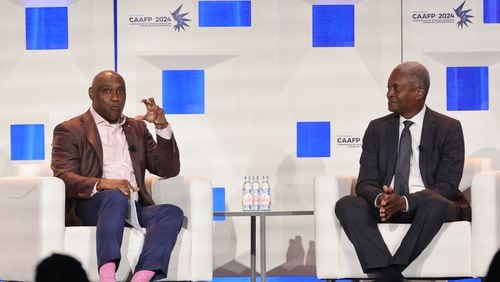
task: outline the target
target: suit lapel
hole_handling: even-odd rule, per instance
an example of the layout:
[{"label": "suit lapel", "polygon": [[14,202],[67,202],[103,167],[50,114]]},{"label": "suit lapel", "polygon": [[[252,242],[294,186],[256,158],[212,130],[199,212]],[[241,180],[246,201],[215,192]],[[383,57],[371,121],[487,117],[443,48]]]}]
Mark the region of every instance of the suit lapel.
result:
[{"label": "suit lapel", "polygon": [[425,187],[428,187],[429,182],[426,178],[427,174],[426,167],[427,169],[427,156],[431,151],[436,137],[434,133],[436,124],[434,118],[433,111],[428,108],[427,107],[424,118],[420,143],[419,162],[419,166],[421,174]]},{"label": "suit lapel", "polygon": [[102,145],[98,131],[94,120],[90,112],[91,111],[88,111],[82,115],[81,120],[82,126],[86,135],[87,139],[97,153],[99,160],[100,166],[102,169],[103,165],[103,152]]},{"label": "suit lapel", "polygon": [[397,153],[399,140],[399,115],[394,114],[389,121],[386,138],[387,142],[388,154],[388,160],[386,184],[390,185],[392,179],[395,171],[395,167],[397,158]]}]

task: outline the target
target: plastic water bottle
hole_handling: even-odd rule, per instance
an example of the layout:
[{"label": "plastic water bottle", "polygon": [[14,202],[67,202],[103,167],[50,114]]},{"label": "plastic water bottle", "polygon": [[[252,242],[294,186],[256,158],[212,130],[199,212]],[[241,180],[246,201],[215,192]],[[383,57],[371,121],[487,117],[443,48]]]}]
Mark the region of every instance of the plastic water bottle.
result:
[{"label": "plastic water bottle", "polygon": [[250,177],[245,176],[244,179],[243,187],[242,192],[242,210],[245,211],[251,211],[253,208],[253,199],[252,188],[252,184],[250,181]]},{"label": "plastic water bottle", "polygon": [[263,179],[261,186],[260,195],[259,194],[260,202],[260,210],[267,211],[271,210],[271,188],[269,182],[268,176],[264,176]]},{"label": "plastic water bottle", "polygon": [[259,206],[260,197],[259,199],[260,188],[259,177],[257,176],[258,177],[254,177],[252,184],[253,203],[252,211],[253,210],[259,210]]}]

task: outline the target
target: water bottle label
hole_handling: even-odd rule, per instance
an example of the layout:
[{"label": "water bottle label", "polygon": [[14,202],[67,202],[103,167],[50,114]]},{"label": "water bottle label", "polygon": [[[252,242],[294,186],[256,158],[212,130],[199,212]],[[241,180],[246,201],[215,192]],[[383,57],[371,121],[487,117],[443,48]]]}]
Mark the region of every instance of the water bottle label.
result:
[{"label": "water bottle label", "polygon": [[270,208],[270,197],[268,193],[266,192],[262,193],[261,192],[260,199],[260,209],[263,210],[269,210]]},{"label": "water bottle label", "polygon": [[245,193],[243,196],[243,209],[244,211],[248,211],[253,209],[253,195],[250,193]]},{"label": "water bottle label", "polygon": [[253,210],[259,210],[259,194],[258,190],[253,192]]}]

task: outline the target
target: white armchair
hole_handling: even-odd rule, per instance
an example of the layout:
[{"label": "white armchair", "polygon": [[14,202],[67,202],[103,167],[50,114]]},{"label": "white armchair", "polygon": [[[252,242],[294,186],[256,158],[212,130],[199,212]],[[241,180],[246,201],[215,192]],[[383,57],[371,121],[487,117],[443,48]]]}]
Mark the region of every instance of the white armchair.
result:
[{"label": "white armchair", "polygon": [[[472,223],[467,221],[445,223],[433,240],[420,256],[407,267],[403,273],[404,277],[415,278],[464,277],[481,277],[486,275],[489,264],[496,251],[500,246],[500,232],[496,227],[500,221],[500,176],[500,172],[493,174],[491,160],[479,158],[468,158],[465,164],[464,173],[459,187],[461,191],[471,188]],[[368,277],[363,272],[353,246],[347,237],[335,215],[334,208],[338,199],[351,193],[357,179],[352,176],[321,175],[314,179],[314,208],[316,255],[316,271],[319,279],[364,278]],[[401,240],[409,228],[410,224],[378,224],[379,229],[389,250],[394,254],[398,247]]]},{"label": "white armchair", "polygon": [[[95,247],[95,227],[64,227],[65,188],[63,181],[54,177],[34,177],[18,176],[18,177],[0,177],[0,224],[2,228],[0,235],[0,280],[33,281],[35,268],[39,261],[54,252],[67,254],[76,258],[81,262],[91,281],[98,281],[98,275]],[[170,259],[167,281],[188,280],[193,281],[212,280],[212,188],[209,180],[198,177],[175,177],[168,179],[153,179],[151,187],[153,199],[158,203],[171,203],[180,207],[184,210],[185,219]],[[117,272],[117,281],[124,281],[135,266],[142,248],[144,236],[132,228],[125,228],[122,246],[122,259]]]}]

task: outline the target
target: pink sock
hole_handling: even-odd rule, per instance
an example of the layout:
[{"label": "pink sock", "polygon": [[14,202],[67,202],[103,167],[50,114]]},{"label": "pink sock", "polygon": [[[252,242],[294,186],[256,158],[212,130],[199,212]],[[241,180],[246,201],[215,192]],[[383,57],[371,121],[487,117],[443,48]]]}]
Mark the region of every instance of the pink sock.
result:
[{"label": "pink sock", "polygon": [[148,270],[140,270],[133,275],[132,282],[147,282],[151,281],[155,274],[155,272]]},{"label": "pink sock", "polygon": [[114,262],[108,262],[104,264],[99,268],[99,282],[116,282],[115,276],[116,266]]}]

